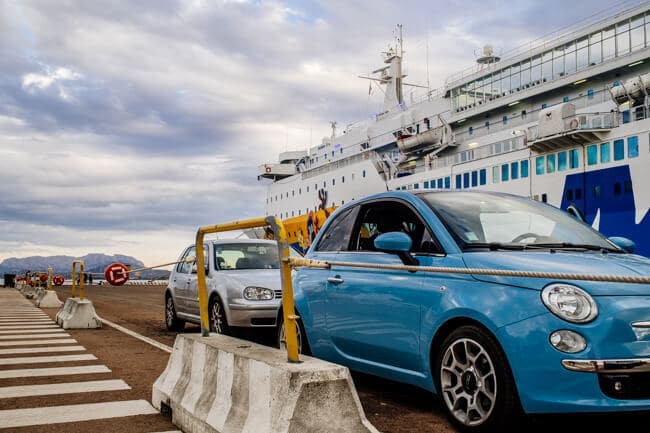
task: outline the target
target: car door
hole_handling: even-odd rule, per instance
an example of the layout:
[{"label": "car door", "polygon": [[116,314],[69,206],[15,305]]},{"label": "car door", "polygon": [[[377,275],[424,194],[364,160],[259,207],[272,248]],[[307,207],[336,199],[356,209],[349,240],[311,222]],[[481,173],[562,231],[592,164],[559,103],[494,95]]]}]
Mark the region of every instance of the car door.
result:
[{"label": "car door", "polygon": [[[345,267],[333,265],[330,269],[327,281],[327,295],[326,310],[327,330],[333,344],[348,363],[357,363],[356,367],[371,372],[384,373],[388,370],[417,372],[422,369],[420,335],[423,273],[411,273],[401,270],[382,270],[357,267]],[[375,251],[374,240],[379,234],[394,231],[405,231],[412,237],[417,248],[421,245],[425,226],[412,209],[404,203],[396,200],[381,200],[360,205],[356,223],[347,250],[338,252],[332,260],[375,264],[402,265],[398,255]]]},{"label": "car door", "polygon": [[176,265],[176,271],[173,277],[172,282],[174,289],[177,307],[177,313],[186,314],[190,313],[189,292],[189,287],[192,267],[192,263],[183,262],[188,259],[195,257],[195,247],[193,246],[187,248],[179,261],[183,261]]},{"label": "car door", "polygon": [[[197,273],[193,271],[195,268],[192,263],[191,272],[188,277],[187,294],[187,306],[189,314],[200,316],[200,307],[198,297],[198,284]],[[213,262],[212,258],[209,253],[208,246],[204,244],[204,263],[206,279],[206,287],[209,292],[209,288],[208,279],[210,276],[211,263]]]},{"label": "car door", "polygon": [[[301,267],[293,279],[294,292],[297,296],[297,304],[298,312],[304,322],[312,352],[315,356],[331,360],[337,359],[338,354],[331,346],[326,324],[326,301],[329,270],[320,268]],[[358,206],[341,211],[331,217],[326,229],[311,248],[307,257],[316,260],[336,260],[339,251],[347,249],[358,211]]]}]

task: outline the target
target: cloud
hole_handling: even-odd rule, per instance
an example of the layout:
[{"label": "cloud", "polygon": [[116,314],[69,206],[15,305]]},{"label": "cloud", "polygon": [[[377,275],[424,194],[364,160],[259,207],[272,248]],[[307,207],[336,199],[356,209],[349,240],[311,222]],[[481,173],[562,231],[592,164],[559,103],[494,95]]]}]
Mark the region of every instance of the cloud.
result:
[{"label": "cloud", "polygon": [[[472,65],[473,51],[488,42],[505,50],[518,45],[582,17],[582,6],[554,0],[549,3],[451,0],[446,3],[378,0],[370,3],[342,1],[183,1],[177,0],[94,2],[33,1],[0,2],[0,159],[4,166],[0,175],[0,258],[55,251],[122,253],[136,256],[148,263],[176,257],[198,226],[263,214],[266,187],[256,179],[258,164],[275,161],[280,151],[308,148],[330,134],[328,120],[336,120],[342,125],[371,117],[382,105],[381,91],[368,96],[368,82],[355,78],[377,68],[396,22],[405,23],[406,70],[412,83],[441,87],[448,75]],[[610,3],[600,0],[590,3],[590,10],[605,9]],[[406,89],[407,102],[413,89]]]}]

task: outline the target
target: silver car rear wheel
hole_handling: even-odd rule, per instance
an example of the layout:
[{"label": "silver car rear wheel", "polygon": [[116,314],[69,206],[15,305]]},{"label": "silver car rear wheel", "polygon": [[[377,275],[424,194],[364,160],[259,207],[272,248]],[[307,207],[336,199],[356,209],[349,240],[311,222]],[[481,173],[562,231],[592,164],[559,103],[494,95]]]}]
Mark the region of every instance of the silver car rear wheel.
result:
[{"label": "silver car rear wheel", "polygon": [[185,321],[178,319],[173,299],[171,295],[167,295],[165,305],[165,318],[166,328],[171,331],[179,331],[183,329],[185,324]]}]

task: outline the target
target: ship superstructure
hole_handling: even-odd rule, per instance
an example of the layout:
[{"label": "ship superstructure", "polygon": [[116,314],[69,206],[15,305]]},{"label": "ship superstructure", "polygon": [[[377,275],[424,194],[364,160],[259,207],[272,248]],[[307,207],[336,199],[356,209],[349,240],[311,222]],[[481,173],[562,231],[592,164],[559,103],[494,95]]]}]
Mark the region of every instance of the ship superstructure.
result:
[{"label": "ship superstructure", "polygon": [[569,210],[608,236],[618,235],[634,239],[639,254],[650,255],[650,117],[650,2],[575,28],[556,37],[506,54],[502,59],[487,45],[475,67],[448,78],[443,89],[428,92],[419,100],[404,102],[403,92],[401,34],[393,48],[384,53],[384,66],[376,70],[371,78],[386,87],[383,110],[372,119],[348,125],[340,132],[332,123],[332,134],[307,152],[284,152],[278,163],[260,165],[258,179],[271,179],[266,200],[266,213],[296,222],[293,235],[307,247],[315,227],[302,229],[299,223],[312,224],[316,213],[375,192],[399,189],[482,189],[512,193],[533,198]]}]

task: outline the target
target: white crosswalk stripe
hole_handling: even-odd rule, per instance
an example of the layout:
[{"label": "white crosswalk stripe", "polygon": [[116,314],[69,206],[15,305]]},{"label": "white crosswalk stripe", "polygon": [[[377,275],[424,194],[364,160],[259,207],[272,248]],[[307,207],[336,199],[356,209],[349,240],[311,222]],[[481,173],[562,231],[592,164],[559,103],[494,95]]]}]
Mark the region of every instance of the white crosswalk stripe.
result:
[{"label": "white crosswalk stripe", "polygon": [[126,390],[131,389],[123,380],[101,380],[99,381],[73,382],[69,383],[48,384],[38,385],[29,385],[0,387],[0,399],[5,398],[32,397],[35,396],[52,395],[107,391]]},{"label": "white crosswalk stripe", "polygon": [[[65,344],[74,343],[78,342],[74,339],[68,338],[61,338],[59,339],[53,339],[55,340],[45,339],[24,340],[16,341],[0,341],[0,347],[27,345],[58,344]],[[47,337],[52,337],[51,335]]]},{"label": "white crosswalk stripe", "polygon": [[24,409],[0,410],[0,428],[12,428],[39,425],[64,423],[142,415],[155,414],[159,413],[145,400],[133,400],[131,401],[124,401],[58,406]]},{"label": "white crosswalk stripe", "polygon": [[65,367],[38,368],[30,369],[0,370],[0,379],[19,378],[57,376],[72,375],[93,374],[108,373],[112,372],[109,368],[103,365],[91,365],[87,366]]},{"label": "white crosswalk stripe", "polygon": [[80,355],[69,355],[49,356],[29,357],[7,358],[0,358],[0,365],[30,364],[37,363],[51,363],[62,362],[83,361],[94,360],[98,359],[94,355],[88,354],[84,354]]},{"label": "white crosswalk stripe", "polygon": [[56,347],[46,347],[24,348],[0,349],[0,355],[17,354],[44,353],[55,352],[85,351],[86,349],[82,346],[58,346]]},{"label": "white crosswalk stripe", "polygon": [[[117,401],[96,402],[104,392],[110,392],[110,396],[128,392],[131,388],[124,380],[112,377],[113,373],[107,366],[97,363],[98,358],[90,353],[48,316],[23,298],[17,291],[0,288],[0,401],[12,402],[4,399],[20,399],[22,408],[31,402],[47,401],[44,407],[34,407],[0,410],[0,429],[26,428],[52,424],[73,423],[114,418],[128,420],[128,417],[147,415],[151,416],[159,414],[146,400],[121,400],[118,396]],[[66,395],[70,395],[71,402],[85,401],[86,403],[51,406],[56,402],[66,402]],[[161,433],[183,433],[178,430],[169,430]],[[51,396],[46,399],[31,400],[29,398]],[[63,365],[38,367],[50,363]],[[64,364],[71,362],[82,364],[69,366]],[[77,424],[84,432],[83,424]],[[46,378],[60,378],[51,381]]]},{"label": "white crosswalk stripe", "polygon": [[55,338],[69,337],[70,334],[63,332],[58,333],[47,333],[31,334],[9,335],[0,335],[0,340],[9,340],[32,339]]},{"label": "white crosswalk stripe", "polygon": [[59,326],[55,324],[30,325],[11,325],[5,326],[0,324],[0,330],[7,330],[34,329],[39,329],[58,328]]},{"label": "white crosswalk stripe", "polygon": [[41,333],[54,333],[65,332],[60,328],[56,329],[52,329],[34,330],[0,330],[0,335],[19,334]]}]

